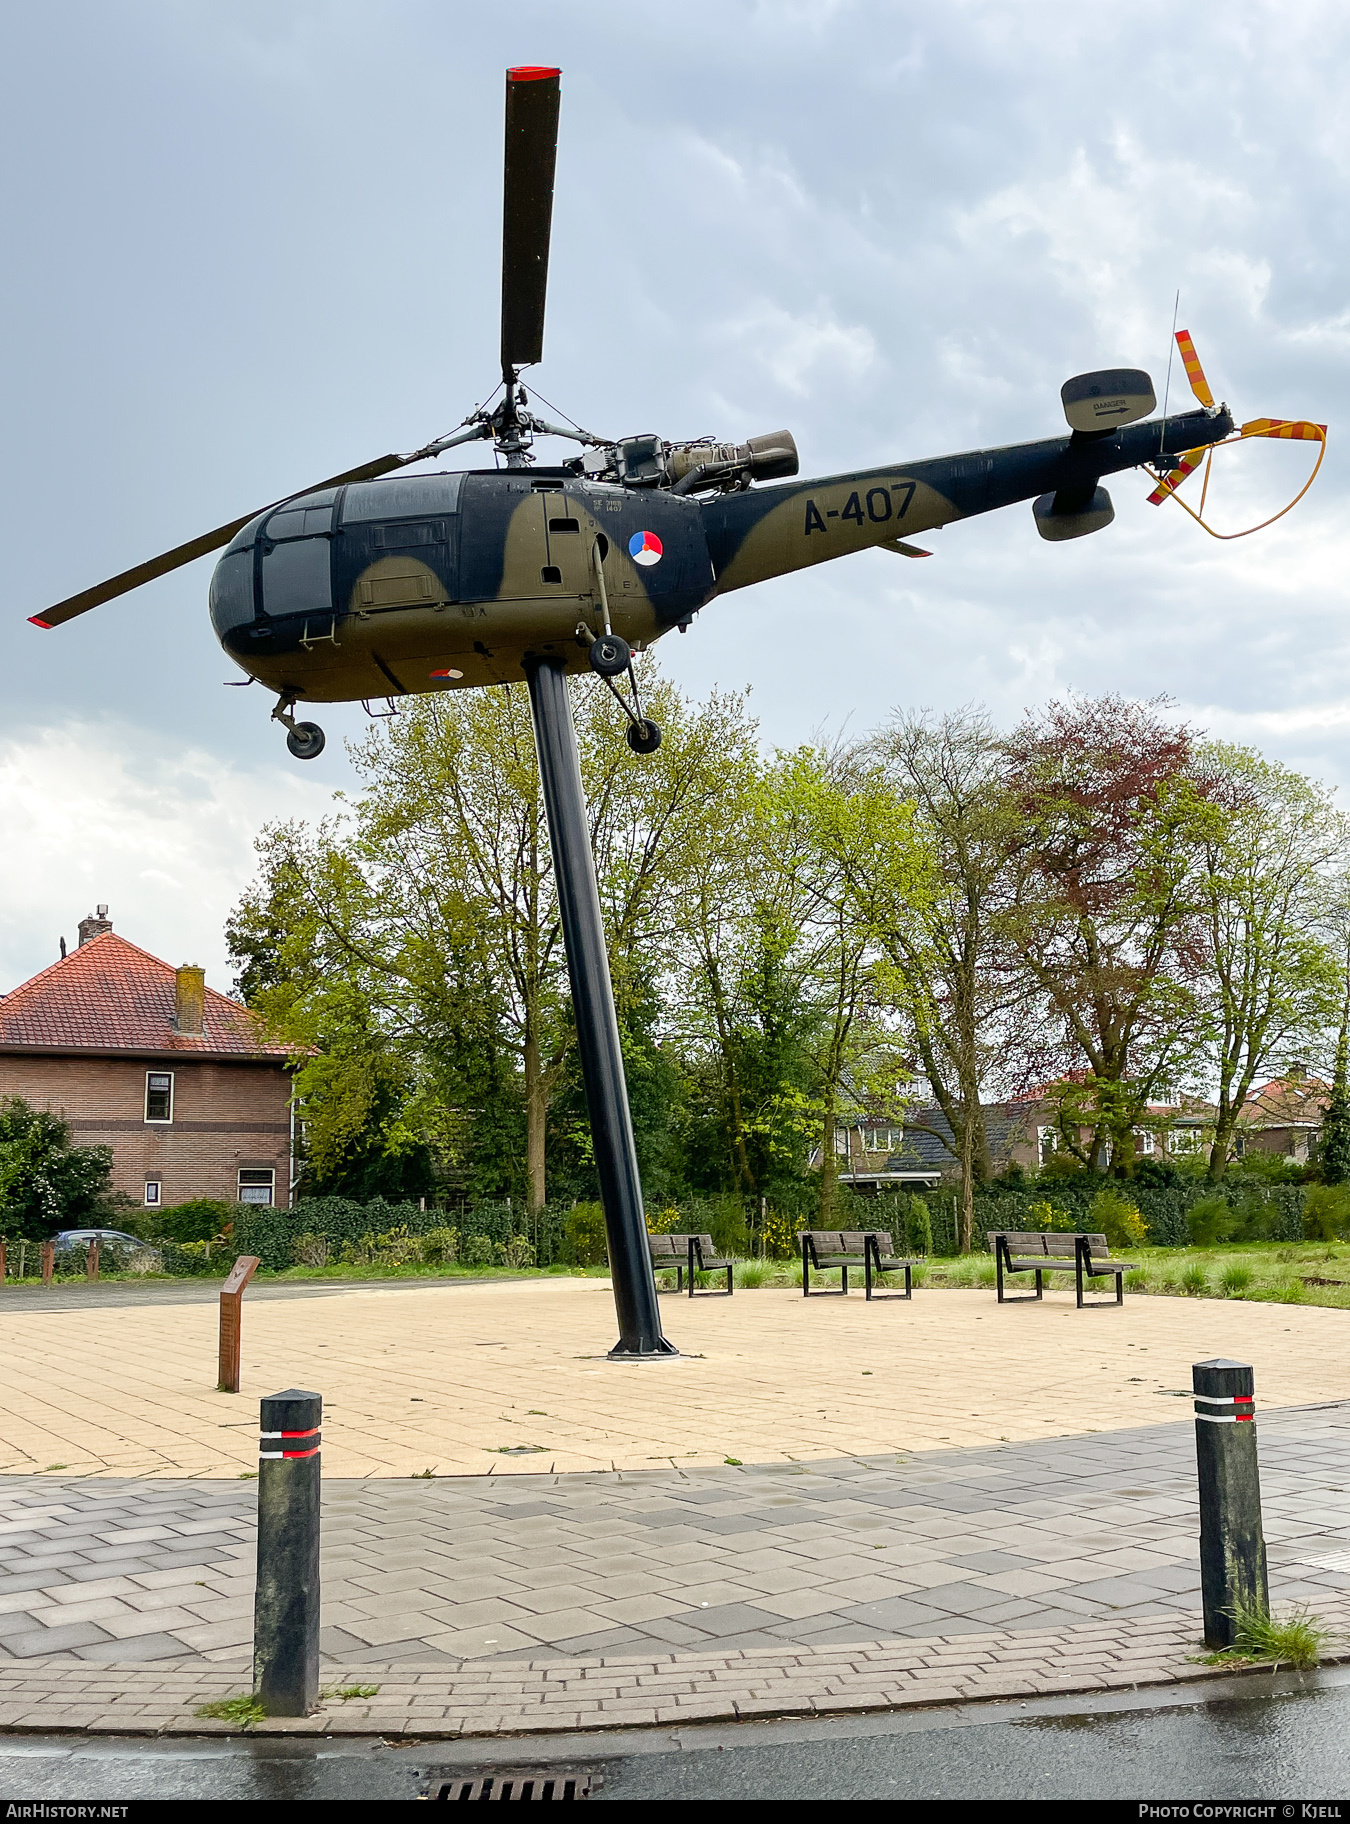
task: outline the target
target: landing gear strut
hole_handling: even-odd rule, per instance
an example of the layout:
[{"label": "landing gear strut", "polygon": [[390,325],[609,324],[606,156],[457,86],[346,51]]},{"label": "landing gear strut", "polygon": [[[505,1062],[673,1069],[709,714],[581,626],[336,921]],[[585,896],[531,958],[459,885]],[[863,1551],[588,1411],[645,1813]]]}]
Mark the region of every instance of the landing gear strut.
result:
[{"label": "landing gear strut", "polygon": [[323,730],[316,723],[305,721],[297,722],[291,713],[296,698],[282,695],[272,712],[272,719],[282,724],[287,730],[287,747],[294,758],[305,760],[317,758],[324,750],[326,740]]},{"label": "landing gear strut", "polygon": [[[629,719],[626,735],[629,746],[636,753],[645,755],[655,752],[662,740],[659,725],[644,716],[631,650],[627,642],[611,630],[603,563],[602,541],[597,539],[592,549],[592,560],[604,629],[600,636],[592,638],[590,629],[583,622],[577,626],[577,639],[588,646],[588,658],[592,670],[602,677]],[[627,672],[632,699],[631,706],[613,680]]]}]

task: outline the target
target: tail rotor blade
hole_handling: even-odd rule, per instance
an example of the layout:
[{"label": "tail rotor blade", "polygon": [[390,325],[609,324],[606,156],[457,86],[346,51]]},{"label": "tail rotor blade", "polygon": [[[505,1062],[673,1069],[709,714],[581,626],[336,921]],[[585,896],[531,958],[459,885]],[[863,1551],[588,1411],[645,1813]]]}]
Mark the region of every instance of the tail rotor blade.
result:
[{"label": "tail rotor blade", "polygon": [[542,353],[560,94],[559,69],[529,66],[507,70],[503,228],[501,357],[504,376],[522,366],[540,362]]},{"label": "tail rotor blade", "polygon": [[1197,354],[1191,335],[1187,330],[1176,331],[1175,338],[1193,394],[1203,407],[1214,410],[1215,401]]},{"label": "tail rotor blade", "polygon": [[1148,504],[1161,505],[1200,463],[1207,453],[1207,445],[1186,453],[1178,461],[1176,465],[1147,497]]}]

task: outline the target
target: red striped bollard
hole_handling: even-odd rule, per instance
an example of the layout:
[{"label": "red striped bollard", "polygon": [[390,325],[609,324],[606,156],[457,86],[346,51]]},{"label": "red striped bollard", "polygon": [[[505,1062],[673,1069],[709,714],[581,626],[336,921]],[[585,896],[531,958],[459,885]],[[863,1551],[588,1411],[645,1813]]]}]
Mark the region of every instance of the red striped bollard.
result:
[{"label": "red striped bollard", "polygon": [[1200,1554],[1205,1643],[1218,1650],[1235,1645],[1239,1610],[1265,1617],[1269,1612],[1268,1575],[1262,1522],[1254,1406],[1254,1376],[1250,1365],[1218,1358],[1193,1365],[1200,1518]]},{"label": "red striped bollard", "polygon": [[321,1424],[322,1402],[320,1394],[293,1389],[262,1399],[260,1422],[257,1559],[254,1647],[254,1692],[268,1716],[305,1716],[316,1707],[319,1691]]}]

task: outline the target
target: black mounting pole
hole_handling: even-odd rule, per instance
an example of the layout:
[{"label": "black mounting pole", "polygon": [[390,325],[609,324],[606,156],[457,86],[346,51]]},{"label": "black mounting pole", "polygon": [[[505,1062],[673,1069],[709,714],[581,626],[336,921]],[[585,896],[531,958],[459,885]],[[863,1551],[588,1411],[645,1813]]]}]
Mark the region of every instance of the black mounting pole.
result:
[{"label": "black mounting pole", "polygon": [[604,1215],[620,1338],[610,1355],[616,1359],[675,1355],[679,1352],[663,1336],[647,1238],[642,1195],[581,773],[563,660],[550,656],[526,655],[525,664],[574,1008],[580,1057]]}]

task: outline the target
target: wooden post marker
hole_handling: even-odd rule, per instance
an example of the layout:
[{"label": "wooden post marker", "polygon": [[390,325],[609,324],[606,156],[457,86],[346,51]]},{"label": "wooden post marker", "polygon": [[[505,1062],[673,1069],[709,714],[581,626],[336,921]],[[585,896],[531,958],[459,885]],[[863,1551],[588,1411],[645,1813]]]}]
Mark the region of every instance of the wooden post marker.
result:
[{"label": "wooden post marker", "polygon": [[43,1284],[47,1287],[51,1286],[54,1273],[55,1255],[55,1242],[50,1240],[42,1243],[41,1254],[41,1271]]},{"label": "wooden post marker", "polygon": [[91,1282],[99,1280],[99,1268],[100,1241],[95,1237],[87,1244],[86,1257],[86,1279]]},{"label": "wooden post marker", "polygon": [[0,1284],[5,1283],[7,1258],[6,1253],[6,1241],[0,1237]]},{"label": "wooden post marker", "polygon": [[257,1564],[254,1646],[254,1692],[268,1716],[305,1717],[317,1704],[319,1685],[321,1426],[322,1400],[320,1394],[293,1389],[261,1400],[258,1490]]},{"label": "wooden post marker", "polygon": [[1268,1575],[1262,1522],[1254,1409],[1254,1379],[1251,1365],[1222,1359],[1193,1364],[1200,1517],[1200,1553],[1205,1644],[1216,1650],[1236,1644],[1238,1608],[1264,1616],[1269,1614]]},{"label": "wooden post marker", "polygon": [[233,1393],[240,1392],[241,1327],[242,1299],[245,1288],[260,1264],[260,1257],[242,1256],[237,1258],[233,1268],[222,1286],[220,1296],[219,1352],[218,1390]]}]

